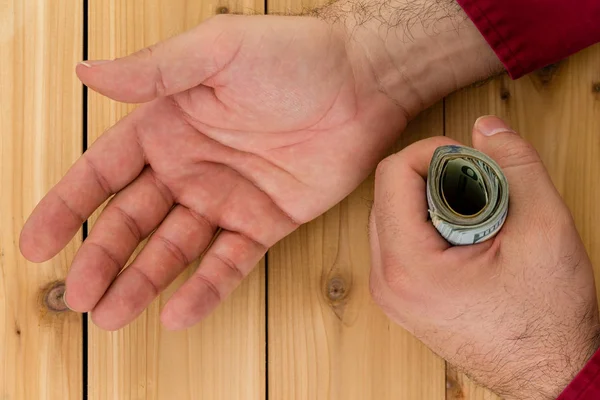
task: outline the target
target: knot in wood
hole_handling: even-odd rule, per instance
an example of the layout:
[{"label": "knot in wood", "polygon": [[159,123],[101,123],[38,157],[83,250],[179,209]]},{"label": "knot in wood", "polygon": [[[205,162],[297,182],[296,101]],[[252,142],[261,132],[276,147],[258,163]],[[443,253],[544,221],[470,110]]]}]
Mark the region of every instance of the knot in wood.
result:
[{"label": "knot in wood", "polygon": [[65,286],[64,282],[57,282],[48,289],[44,297],[43,301],[45,306],[50,310],[56,312],[63,312],[69,310],[64,300]]},{"label": "knot in wood", "polygon": [[223,6],[219,7],[218,7],[216,11],[217,11],[217,14],[227,14],[229,13],[229,9],[227,7]]},{"label": "knot in wood", "polygon": [[542,85],[548,85],[554,78],[558,71],[560,67],[560,63],[555,63],[542,68],[535,72],[538,78]]},{"label": "knot in wood", "polygon": [[342,300],[346,296],[347,290],[346,285],[343,279],[339,277],[331,278],[327,284],[327,296],[330,301],[335,302]]},{"label": "knot in wood", "polygon": [[465,396],[460,384],[456,381],[454,377],[450,375],[446,375],[446,387],[447,397],[459,400],[460,399],[465,399]]}]

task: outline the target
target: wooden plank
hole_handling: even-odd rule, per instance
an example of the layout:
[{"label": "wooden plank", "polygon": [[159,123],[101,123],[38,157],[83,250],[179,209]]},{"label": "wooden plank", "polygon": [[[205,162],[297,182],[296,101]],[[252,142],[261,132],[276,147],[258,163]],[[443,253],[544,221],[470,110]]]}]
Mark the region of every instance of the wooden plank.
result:
[{"label": "wooden plank", "polygon": [[[99,330],[90,321],[89,344],[89,395],[91,399],[245,399],[252,400],[265,398],[265,325],[264,270],[263,263],[247,278],[243,284],[211,317],[194,328],[181,332],[169,332],[162,329],[159,322],[159,311],[172,292],[187,278],[196,263],[135,321],[123,330],[111,333]],[[110,59],[128,54],[161,40],[187,30],[206,18],[223,11],[240,12],[250,9],[263,13],[263,2],[248,0],[243,2],[175,0],[147,0],[136,2],[124,0],[97,0],[90,3],[89,59]],[[90,143],[106,129],[132,110],[132,106],[116,103],[89,92],[89,135]]]},{"label": "wooden plank", "polygon": [[[478,116],[495,114],[505,119],[536,147],[549,171],[555,184],[571,210],[596,272],[597,288],[600,269],[600,233],[596,225],[600,218],[600,181],[597,174],[600,168],[600,71],[597,67],[600,63],[600,46],[595,46],[551,68],[547,68],[516,81],[511,81],[505,74],[482,87],[461,91],[446,100],[446,131],[447,135],[470,145],[472,125]],[[477,387],[464,376],[451,371],[448,382],[448,399],[465,399],[480,400],[497,398],[487,391]]]},{"label": "wooden plank", "polygon": [[83,11],[80,2],[54,2],[30,0],[3,1],[0,10],[0,151],[0,181],[2,185],[0,200],[0,386],[0,399],[80,399],[82,390],[82,344],[81,315],[66,311],[62,299],[62,283],[75,251],[81,240],[81,233],[54,259],[38,265],[27,262],[18,251],[18,238],[23,224],[35,205],[60,178],[82,152],[82,89],[74,73],[74,67],[81,57]]}]

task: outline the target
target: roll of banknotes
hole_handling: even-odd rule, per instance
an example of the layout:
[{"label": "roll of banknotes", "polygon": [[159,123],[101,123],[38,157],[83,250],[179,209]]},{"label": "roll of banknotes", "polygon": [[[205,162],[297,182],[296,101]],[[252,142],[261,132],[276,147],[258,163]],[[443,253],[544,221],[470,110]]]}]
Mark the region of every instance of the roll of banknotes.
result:
[{"label": "roll of banknotes", "polygon": [[427,198],[430,218],[438,231],[452,245],[468,245],[483,242],[495,236],[503,226],[507,216],[509,200],[509,190],[506,178],[498,164],[485,154],[469,147],[454,145],[438,147],[433,155],[428,171],[427,186]]}]

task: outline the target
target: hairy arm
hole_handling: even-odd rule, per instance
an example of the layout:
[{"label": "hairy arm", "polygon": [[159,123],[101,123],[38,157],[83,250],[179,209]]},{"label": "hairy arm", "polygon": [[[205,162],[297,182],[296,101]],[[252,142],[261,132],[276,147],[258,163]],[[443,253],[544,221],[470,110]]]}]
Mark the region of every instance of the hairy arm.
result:
[{"label": "hairy arm", "polygon": [[316,9],[306,10],[304,14],[326,20],[339,29],[343,29],[348,36],[349,52],[363,58],[364,73],[372,74],[379,84],[380,90],[393,99],[413,100],[404,107],[411,118],[447,94],[503,71],[503,66],[480,33],[455,0],[340,0]]}]

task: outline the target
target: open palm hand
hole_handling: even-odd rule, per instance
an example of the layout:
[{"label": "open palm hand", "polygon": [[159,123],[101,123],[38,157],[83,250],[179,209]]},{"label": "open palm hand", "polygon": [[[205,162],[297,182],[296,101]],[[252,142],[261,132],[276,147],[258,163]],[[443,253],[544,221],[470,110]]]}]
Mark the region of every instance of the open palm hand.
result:
[{"label": "open palm hand", "polygon": [[[114,194],[73,261],[66,283],[68,306],[79,312],[91,311],[94,322],[104,329],[118,329],[131,321],[195,259],[204,253],[200,267],[166,304],[161,320],[169,329],[187,328],[206,316],[240,283],[270,247],[300,225],[324,213],[354,189],[369,173],[407,122],[402,107],[382,93],[364,55],[349,46],[347,36],[321,20],[300,17],[224,16],[211,19],[188,32],[153,47],[115,61],[78,66],[78,76],[87,86],[117,101],[145,103],[103,134],[38,205],[22,231],[21,250],[28,259],[40,262],[55,256],[67,243],[83,223],[104,201]],[[129,267],[121,271],[140,241],[151,235],[147,245]]]}]

